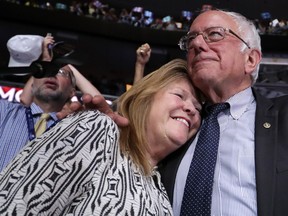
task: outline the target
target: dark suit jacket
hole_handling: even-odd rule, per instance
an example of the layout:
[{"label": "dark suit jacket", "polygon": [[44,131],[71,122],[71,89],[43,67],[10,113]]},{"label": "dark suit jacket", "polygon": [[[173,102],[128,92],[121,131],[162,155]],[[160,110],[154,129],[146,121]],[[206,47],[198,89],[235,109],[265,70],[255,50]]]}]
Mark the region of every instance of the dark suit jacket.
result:
[{"label": "dark suit jacket", "polygon": [[[256,177],[257,208],[258,208],[258,216],[288,216],[288,96],[283,96],[278,98],[268,99],[262,96],[253,89],[254,94],[257,102],[256,110],[255,129],[255,155]],[[189,143],[170,155],[159,165],[159,169],[162,175],[162,180],[170,199],[171,203],[173,203],[173,194],[175,179],[178,167],[191,141]]]}]

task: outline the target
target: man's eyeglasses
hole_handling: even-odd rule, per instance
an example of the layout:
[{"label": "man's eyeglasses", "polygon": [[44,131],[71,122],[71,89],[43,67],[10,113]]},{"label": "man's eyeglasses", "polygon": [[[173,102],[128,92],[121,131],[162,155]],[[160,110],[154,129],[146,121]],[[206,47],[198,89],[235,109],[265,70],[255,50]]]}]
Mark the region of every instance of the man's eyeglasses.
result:
[{"label": "man's eyeglasses", "polygon": [[179,42],[178,44],[181,50],[183,50],[187,51],[192,48],[193,48],[191,44],[191,43],[197,36],[202,35],[206,43],[216,42],[224,39],[228,33],[232,34],[233,35],[240,40],[250,49],[250,47],[247,42],[243,40],[243,39],[230,29],[221,27],[211,27],[206,29],[202,32],[188,32],[188,34],[182,37]]},{"label": "man's eyeglasses", "polygon": [[76,85],[76,83],[75,76],[74,76],[72,71],[68,69],[60,68],[57,73],[56,76],[60,76],[64,77],[68,79],[70,79],[71,83],[73,86],[74,88]]},{"label": "man's eyeglasses", "polygon": [[57,76],[61,76],[66,78],[70,78],[71,80],[71,77],[70,72],[62,68],[60,69],[59,69],[57,74],[55,75]]}]

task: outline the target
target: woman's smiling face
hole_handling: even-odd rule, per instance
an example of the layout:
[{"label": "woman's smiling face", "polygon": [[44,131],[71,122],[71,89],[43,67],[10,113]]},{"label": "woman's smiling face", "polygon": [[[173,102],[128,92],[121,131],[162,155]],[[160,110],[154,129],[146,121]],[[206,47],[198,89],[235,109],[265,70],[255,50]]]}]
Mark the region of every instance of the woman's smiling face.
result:
[{"label": "woman's smiling face", "polygon": [[162,159],[166,156],[180,147],[190,138],[196,133],[200,125],[201,119],[200,115],[201,105],[196,98],[194,89],[189,81],[182,79],[171,83],[164,88],[157,92],[153,99],[150,112],[148,116],[146,129],[147,131],[147,138],[150,149],[149,151],[151,155],[155,155],[158,159]]}]

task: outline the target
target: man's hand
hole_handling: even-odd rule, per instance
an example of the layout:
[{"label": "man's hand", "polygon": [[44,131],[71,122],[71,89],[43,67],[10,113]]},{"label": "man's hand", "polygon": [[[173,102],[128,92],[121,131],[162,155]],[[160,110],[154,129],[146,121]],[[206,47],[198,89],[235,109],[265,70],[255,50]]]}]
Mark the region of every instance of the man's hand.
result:
[{"label": "man's hand", "polygon": [[114,112],[106,101],[104,97],[100,95],[97,95],[93,97],[92,96],[88,94],[84,94],[82,97],[83,106],[80,102],[73,102],[69,104],[71,105],[65,105],[61,111],[57,113],[57,118],[61,119],[72,113],[76,111],[94,109],[96,109],[104,113],[110,117],[119,127],[124,127],[128,125],[129,123],[128,119],[125,118]]}]

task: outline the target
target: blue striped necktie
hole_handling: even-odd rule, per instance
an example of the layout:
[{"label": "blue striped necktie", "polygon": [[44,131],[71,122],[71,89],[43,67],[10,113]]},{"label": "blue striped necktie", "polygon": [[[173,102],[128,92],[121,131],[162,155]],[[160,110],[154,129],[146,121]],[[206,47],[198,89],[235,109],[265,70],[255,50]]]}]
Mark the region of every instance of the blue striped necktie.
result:
[{"label": "blue striped necktie", "polygon": [[207,115],[201,128],[198,141],[196,145],[195,150],[188,174],[185,187],[184,192],[181,208],[181,216],[211,216],[211,204],[214,174],[214,172],[217,156],[219,142],[220,130],[219,124],[217,118],[218,114],[223,111],[229,108],[229,103],[222,103],[220,104],[215,104],[207,107]]}]

